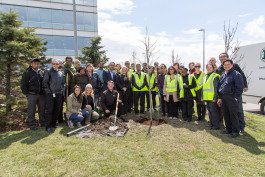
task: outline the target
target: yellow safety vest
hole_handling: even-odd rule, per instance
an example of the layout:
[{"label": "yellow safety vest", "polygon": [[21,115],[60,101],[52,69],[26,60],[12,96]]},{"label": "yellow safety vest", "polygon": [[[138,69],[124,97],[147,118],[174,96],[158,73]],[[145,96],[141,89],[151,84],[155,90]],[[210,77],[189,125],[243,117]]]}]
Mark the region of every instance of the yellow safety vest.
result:
[{"label": "yellow safety vest", "polygon": [[[134,75],[135,82],[138,87],[140,87],[144,84],[144,80],[146,76],[146,74],[142,72],[141,73],[139,78],[139,75],[136,73],[132,74]],[[148,89],[146,86],[140,90],[136,89],[138,88],[133,87],[133,91],[148,91]]]},{"label": "yellow safety vest", "polygon": [[205,75],[205,73],[201,72],[199,77],[197,79],[194,75],[195,82],[196,80],[196,85],[197,85],[194,90],[197,91],[201,89],[202,89]]},{"label": "yellow safety vest", "polygon": [[[149,84],[151,89],[152,89],[152,91],[158,91],[158,87],[157,86],[155,86],[154,89],[153,87],[155,83],[155,79],[156,79],[156,74],[154,73],[151,75],[150,82]],[[149,78],[148,81],[149,81]],[[153,88],[153,89],[152,88]]]},{"label": "yellow safety vest", "polygon": [[[192,80],[194,76],[193,75],[189,75],[188,79],[189,85],[192,85]],[[196,95],[195,90],[195,88],[189,90],[191,91],[193,97],[197,96]]]},{"label": "yellow safety vest", "polygon": [[179,83],[180,94],[180,98],[183,98],[184,96],[183,81],[182,77],[179,73],[178,75],[174,75],[174,79],[172,80],[170,79],[170,75],[166,75],[165,77],[166,81],[166,92],[173,93],[171,92],[176,92],[178,91],[177,82]]},{"label": "yellow safety vest", "polygon": [[128,73],[128,77],[131,78],[131,77],[134,73],[134,70],[130,69],[129,69]]},{"label": "yellow safety vest", "polygon": [[203,100],[206,101],[213,101],[215,92],[214,85],[214,80],[216,77],[220,77],[220,75],[213,72],[207,79],[207,76],[204,77],[203,88]]},{"label": "yellow safety vest", "polygon": [[170,93],[177,92],[178,88],[177,87],[177,77],[178,76],[174,75],[174,79],[172,79],[171,80],[170,75],[166,75],[165,77],[166,81],[166,92]]}]

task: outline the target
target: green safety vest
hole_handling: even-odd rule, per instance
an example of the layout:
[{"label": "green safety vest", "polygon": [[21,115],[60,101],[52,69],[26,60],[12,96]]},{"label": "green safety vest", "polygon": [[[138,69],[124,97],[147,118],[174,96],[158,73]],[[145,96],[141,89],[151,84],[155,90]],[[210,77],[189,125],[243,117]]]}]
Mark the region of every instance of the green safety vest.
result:
[{"label": "green safety vest", "polygon": [[198,78],[194,77],[195,81],[196,81],[196,85],[198,85],[193,89],[196,91],[200,90],[201,88],[202,90],[204,78],[205,77],[205,73],[201,72],[199,77]]},{"label": "green safety vest", "polygon": [[[158,91],[158,87],[157,86],[155,86],[154,89],[153,87],[155,83],[155,79],[156,79],[156,74],[154,73],[151,75],[150,82],[149,84],[151,89],[152,89],[152,91]],[[149,78],[148,81],[149,81]],[[153,88],[153,89],[152,88]]]},{"label": "green safety vest", "polygon": [[130,69],[129,69],[128,73],[128,77],[131,78],[131,77],[134,73],[134,70]]},{"label": "green safety vest", "polygon": [[[135,82],[138,87],[140,87],[144,84],[144,80],[146,76],[146,74],[142,72],[141,71],[140,77],[139,79],[139,75],[136,73],[132,74],[134,75]],[[136,89],[138,88],[133,87],[133,91],[148,91],[148,89],[146,86],[140,90]]]},{"label": "green safety vest", "polygon": [[183,98],[184,96],[183,82],[182,77],[178,74],[179,75],[174,75],[174,79],[172,80],[170,79],[170,75],[166,75],[165,77],[166,81],[166,92],[173,93],[171,92],[176,92],[178,91],[177,82],[179,83],[180,91],[180,98]]},{"label": "green safety vest", "polygon": [[214,80],[216,77],[220,77],[220,75],[213,72],[208,78],[206,77],[204,77],[203,88],[203,100],[206,101],[213,101],[215,92],[214,85]]},{"label": "green safety vest", "polygon": [[[192,80],[194,76],[193,75],[189,75],[188,78],[189,85],[192,85]],[[196,95],[195,90],[195,88],[189,90],[191,91],[193,97],[197,96]]]}]

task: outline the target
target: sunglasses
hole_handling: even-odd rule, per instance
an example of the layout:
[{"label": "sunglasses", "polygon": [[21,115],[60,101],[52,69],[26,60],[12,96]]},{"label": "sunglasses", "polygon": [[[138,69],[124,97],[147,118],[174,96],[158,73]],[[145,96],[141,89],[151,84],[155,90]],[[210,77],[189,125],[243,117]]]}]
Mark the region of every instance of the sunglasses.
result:
[{"label": "sunglasses", "polygon": [[200,68],[202,66],[195,66],[195,68]]},{"label": "sunglasses", "polygon": [[51,65],[59,65],[59,63],[54,63]]}]

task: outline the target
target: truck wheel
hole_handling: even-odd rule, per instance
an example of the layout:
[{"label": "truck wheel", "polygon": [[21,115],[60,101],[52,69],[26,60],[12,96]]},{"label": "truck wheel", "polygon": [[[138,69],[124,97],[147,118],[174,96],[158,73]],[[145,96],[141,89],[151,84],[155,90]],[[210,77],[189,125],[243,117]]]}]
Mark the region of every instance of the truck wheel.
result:
[{"label": "truck wheel", "polygon": [[265,115],[265,101],[264,99],[261,103],[260,108],[261,113],[264,115]]}]

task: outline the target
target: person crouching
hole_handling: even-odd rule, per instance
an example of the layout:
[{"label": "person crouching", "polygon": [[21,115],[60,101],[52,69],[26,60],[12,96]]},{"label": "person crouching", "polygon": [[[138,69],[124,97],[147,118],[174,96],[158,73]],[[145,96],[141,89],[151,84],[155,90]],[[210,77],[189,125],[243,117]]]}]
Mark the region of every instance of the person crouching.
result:
[{"label": "person crouching", "polygon": [[121,99],[120,101],[118,97],[118,93],[115,89],[114,91],[114,82],[112,81],[108,81],[107,86],[107,90],[104,91],[102,95],[101,102],[101,108],[104,113],[105,117],[109,117],[111,114],[115,113],[116,107],[117,100],[119,102],[118,107],[118,111],[117,116],[119,117],[121,114]]},{"label": "person crouching", "polygon": [[82,113],[81,109],[83,97],[82,98],[81,90],[80,86],[76,86],[78,85],[74,86],[74,92],[68,96],[67,101],[67,110],[66,114],[69,119],[68,124],[70,128],[73,128],[73,124],[75,124],[79,127],[81,127],[81,123],[84,119],[84,117],[88,117],[89,115],[89,113],[84,111]]}]

